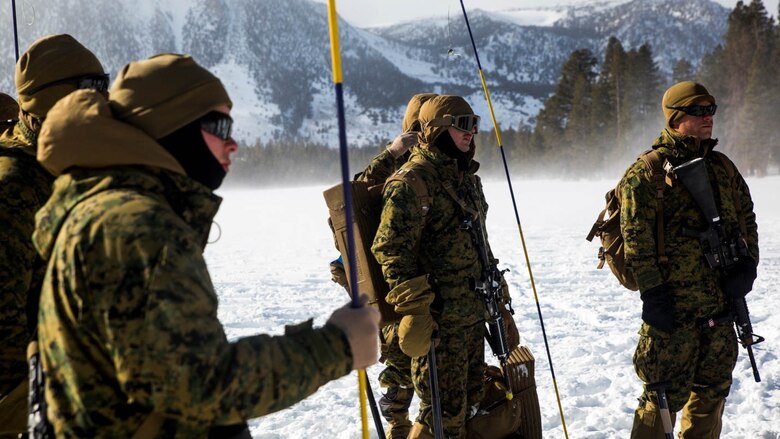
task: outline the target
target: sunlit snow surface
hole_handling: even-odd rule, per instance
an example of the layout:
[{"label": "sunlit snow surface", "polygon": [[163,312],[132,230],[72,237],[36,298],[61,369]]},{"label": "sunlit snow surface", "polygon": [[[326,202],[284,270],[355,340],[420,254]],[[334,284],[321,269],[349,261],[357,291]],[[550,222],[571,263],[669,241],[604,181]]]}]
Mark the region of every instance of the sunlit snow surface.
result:
[{"label": "sunlit snow surface", "polygon": [[[640,385],[631,362],[640,322],[640,302],[638,295],[622,288],[607,270],[595,270],[598,245],[584,240],[603,203],[603,194],[615,181],[525,181],[517,178],[514,187],[569,434],[571,438],[628,438]],[[260,333],[282,334],[283,326],[313,317],[320,326],[334,309],[348,301],[345,292],[331,282],[327,263],[337,255],[326,220],[327,212],[321,193],[326,186],[289,189],[221,189],[224,201],[216,220],[222,230],[219,239],[207,247],[206,258],[220,299],[219,316],[230,339]],[[780,176],[748,180],[756,206],[761,246],[761,262],[754,292],[747,296],[755,332],[768,338],[754,350],[763,382],[754,383],[747,357],[742,347],[724,417],[723,438],[780,439],[780,362],[776,354],[780,331],[780,304],[776,290],[780,280],[780,204],[778,200]],[[516,320],[524,343],[532,349],[537,361],[536,377],[546,439],[564,437],[539,319],[506,182],[486,182],[485,189],[490,208],[488,222],[491,245],[502,267],[512,269],[507,275],[512,291]],[[361,438],[356,373],[323,386],[317,393],[293,407],[249,422],[254,438]],[[376,380],[381,364],[367,370],[378,399]],[[416,398],[411,411],[417,413]],[[219,234],[212,229],[212,240]]]}]

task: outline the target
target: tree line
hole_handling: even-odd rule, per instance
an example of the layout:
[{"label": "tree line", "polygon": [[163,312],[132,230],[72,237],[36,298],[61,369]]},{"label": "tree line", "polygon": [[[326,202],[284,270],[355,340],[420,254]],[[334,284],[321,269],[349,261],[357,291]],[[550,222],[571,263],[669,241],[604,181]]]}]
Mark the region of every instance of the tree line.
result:
[{"label": "tree line", "polygon": [[[752,0],[749,4],[739,1],[728,17],[728,28],[721,44],[694,66],[696,60],[678,59],[672,69],[671,77],[664,75],[653,59],[653,49],[648,43],[628,51],[617,37],[609,37],[602,60],[588,48],[573,51],[563,65],[554,93],[546,100],[533,125],[502,131],[503,151],[497,147],[494,133],[487,128],[489,118],[484,114],[483,132],[477,135],[477,158],[482,164],[482,175],[503,173],[503,160],[507,161],[513,174],[529,177],[549,176],[571,178],[598,177],[615,177],[643,151],[649,148],[665,125],[660,100],[665,89],[679,81],[694,80],[705,85],[718,102],[714,134],[720,141],[718,148],[731,156],[745,175],[764,175],[777,172],[780,167],[780,55],[780,27],[768,13],[761,0]],[[317,183],[340,180],[339,152],[327,146],[308,142],[273,142],[239,150],[231,180],[265,184]],[[381,147],[354,149],[350,152],[351,173],[360,172]]]}]

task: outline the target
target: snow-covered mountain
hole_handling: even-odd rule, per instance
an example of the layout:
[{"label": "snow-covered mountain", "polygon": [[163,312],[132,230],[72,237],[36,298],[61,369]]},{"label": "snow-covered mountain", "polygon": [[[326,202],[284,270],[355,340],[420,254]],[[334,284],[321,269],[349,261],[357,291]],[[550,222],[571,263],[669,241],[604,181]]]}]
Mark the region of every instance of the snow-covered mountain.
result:
[{"label": "snow-covered mountain", "polygon": [[[294,139],[337,145],[326,11],[325,5],[308,0],[145,0],[112,2],[110,9],[101,0],[17,1],[21,52],[37,37],[53,33],[70,33],[95,52],[112,75],[126,62],[163,51],[188,52],[223,79],[233,99],[239,139],[245,142]],[[724,33],[729,10],[709,0],[614,0],[586,5],[512,10],[497,12],[471,11],[469,16],[498,120],[504,128],[530,123],[557,80],[560,67],[573,50],[585,47],[601,55],[610,35],[618,36],[628,50],[649,41],[660,69],[668,74],[676,60],[684,57],[696,65],[702,56],[716,46]],[[350,144],[377,144],[398,131],[405,104],[412,94],[425,91],[465,95],[480,115],[489,115],[465,24],[460,14],[400,23],[387,27],[360,29],[339,21]],[[13,45],[1,46],[0,90],[13,91]],[[9,7],[0,9],[0,23],[11,23]]]}]

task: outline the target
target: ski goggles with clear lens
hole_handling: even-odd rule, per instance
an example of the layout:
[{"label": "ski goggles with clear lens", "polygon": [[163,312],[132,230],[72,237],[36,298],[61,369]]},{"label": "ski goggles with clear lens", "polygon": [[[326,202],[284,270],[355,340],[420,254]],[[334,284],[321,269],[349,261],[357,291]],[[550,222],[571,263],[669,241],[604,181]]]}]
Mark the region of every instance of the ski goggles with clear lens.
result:
[{"label": "ski goggles with clear lens", "polygon": [[212,111],[200,118],[201,129],[221,139],[226,141],[231,138],[233,120],[231,116],[225,113],[217,111]]},{"label": "ski goggles with clear lens", "polygon": [[474,134],[478,133],[478,129],[480,118],[478,115],[468,114],[470,115],[445,115],[439,119],[435,119],[429,122],[427,126],[439,126],[452,127],[458,130]]},{"label": "ski goggles with clear lens", "polygon": [[67,84],[73,85],[77,89],[92,89],[105,94],[108,90],[109,82],[109,74],[95,74],[93,75],[88,75],[72,77],[63,79],[42,85],[25,93],[29,95],[32,95],[42,90],[56,85]]},{"label": "ski goggles with clear lens", "polygon": [[680,111],[692,116],[702,117],[705,116],[711,116],[715,115],[717,109],[717,105],[713,104],[706,106],[697,105],[683,106],[667,106],[667,108]]}]

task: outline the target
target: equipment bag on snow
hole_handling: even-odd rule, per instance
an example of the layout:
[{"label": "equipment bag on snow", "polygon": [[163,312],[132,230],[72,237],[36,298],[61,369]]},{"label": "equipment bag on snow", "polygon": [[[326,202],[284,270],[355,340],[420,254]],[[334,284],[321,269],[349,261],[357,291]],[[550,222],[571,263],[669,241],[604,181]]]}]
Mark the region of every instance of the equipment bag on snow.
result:
[{"label": "equipment bag on snow", "polygon": [[541,414],[534,376],[534,358],[528,348],[524,346],[519,346],[510,353],[507,363],[507,372],[510,378],[511,389],[515,397],[507,401],[502,372],[497,366],[490,366],[486,368],[484,381],[485,387],[485,396],[476,415],[468,420],[466,426],[468,438],[475,439],[517,438],[530,439],[542,439],[542,433]]},{"label": "equipment bag on snow", "polygon": [[[599,261],[598,268],[602,269],[606,261],[615,276],[622,285],[632,291],[639,290],[632,272],[626,267],[625,260],[624,241],[620,224],[620,212],[621,208],[620,189],[619,185],[605,193],[606,207],[601,211],[586,238],[589,242],[596,236],[600,237],[601,245],[598,255]],[[656,192],[656,239],[658,260],[660,264],[665,264],[669,261],[665,254],[664,235],[663,204],[664,190],[667,183],[667,172],[664,168],[664,160],[658,150],[652,150],[642,153],[637,160],[643,160],[650,171]]]},{"label": "equipment bag on snow", "polygon": [[[366,182],[354,181],[349,183],[352,196],[353,211],[352,216],[355,245],[355,257],[357,284],[357,293],[368,295],[370,305],[375,306],[381,313],[381,326],[400,321],[401,315],[395,312],[394,307],[384,300],[390,289],[384,278],[381,267],[372,254],[371,248],[380,220],[382,209],[382,195],[385,185],[391,181],[405,181],[417,195],[424,221],[432,201],[426,184],[419,172],[428,167],[415,165],[403,167],[390,176],[383,184],[371,186]],[[324,191],[324,197],[329,210],[329,217],[337,247],[341,255],[348,282],[351,269],[347,252],[347,220],[342,183]]]}]

